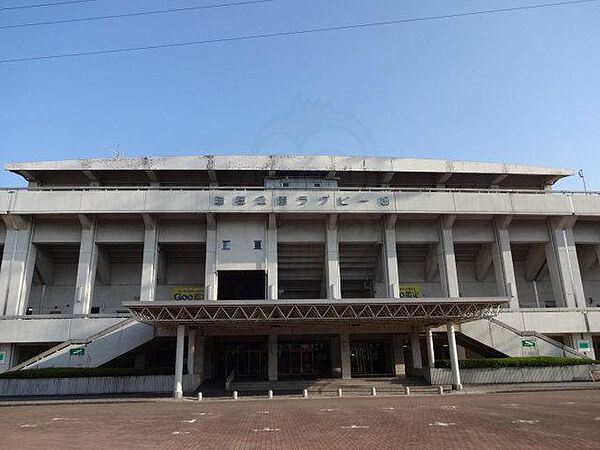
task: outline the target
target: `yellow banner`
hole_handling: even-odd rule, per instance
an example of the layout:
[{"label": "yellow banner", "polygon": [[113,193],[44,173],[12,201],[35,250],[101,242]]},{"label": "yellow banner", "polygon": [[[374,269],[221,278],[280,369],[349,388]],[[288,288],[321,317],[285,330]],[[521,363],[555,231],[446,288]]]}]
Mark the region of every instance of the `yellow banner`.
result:
[{"label": "yellow banner", "polygon": [[421,286],[417,284],[399,284],[399,292],[400,298],[421,298]]},{"label": "yellow banner", "polygon": [[204,287],[177,287],[172,289],[172,300],[183,301],[204,300]]}]

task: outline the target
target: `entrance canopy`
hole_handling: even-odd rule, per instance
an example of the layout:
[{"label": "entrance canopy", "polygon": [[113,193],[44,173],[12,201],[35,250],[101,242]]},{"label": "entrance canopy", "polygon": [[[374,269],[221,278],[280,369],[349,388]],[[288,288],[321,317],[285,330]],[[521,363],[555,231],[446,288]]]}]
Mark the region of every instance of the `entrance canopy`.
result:
[{"label": "entrance canopy", "polygon": [[429,298],[407,299],[385,298],[349,299],[252,300],[190,301],[146,302],[126,302],[122,304],[131,311],[137,321],[157,326],[172,327],[179,325],[193,325],[197,327],[235,327],[263,325],[342,324],[350,325],[360,323],[383,324],[410,323],[420,326],[435,327],[449,322],[458,323],[496,316],[502,305],[508,304],[509,299],[504,297],[471,297],[469,298]]}]

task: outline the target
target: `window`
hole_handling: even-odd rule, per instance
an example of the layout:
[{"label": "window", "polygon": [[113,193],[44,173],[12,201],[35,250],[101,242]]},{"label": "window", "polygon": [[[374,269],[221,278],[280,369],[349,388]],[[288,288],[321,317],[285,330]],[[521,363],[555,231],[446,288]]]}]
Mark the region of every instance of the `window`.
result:
[{"label": "window", "polygon": [[313,187],[317,188],[321,187],[321,183],[315,182],[314,184],[313,182]]},{"label": "window", "polygon": [[288,181],[284,181],[283,183],[282,181],[282,187],[289,187],[290,185]]},{"label": "window", "polygon": [[262,248],[262,240],[254,240],[254,250],[261,250]]},{"label": "window", "polygon": [[223,240],[222,243],[222,250],[231,250],[231,241],[229,240]]}]

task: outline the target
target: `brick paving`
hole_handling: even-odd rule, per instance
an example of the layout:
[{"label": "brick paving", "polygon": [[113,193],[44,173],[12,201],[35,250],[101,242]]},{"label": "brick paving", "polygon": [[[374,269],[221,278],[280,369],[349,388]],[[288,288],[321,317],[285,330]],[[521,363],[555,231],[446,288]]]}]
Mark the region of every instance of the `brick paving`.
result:
[{"label": "brick paving", "polygon": [[456,449],[600,449],[600,391],[579,391],[402,397],[261,400],[95,404],[69,404],[34,406],[0,406],[0,448],[13,449],[205,449],[428,449],[433,448]]}]

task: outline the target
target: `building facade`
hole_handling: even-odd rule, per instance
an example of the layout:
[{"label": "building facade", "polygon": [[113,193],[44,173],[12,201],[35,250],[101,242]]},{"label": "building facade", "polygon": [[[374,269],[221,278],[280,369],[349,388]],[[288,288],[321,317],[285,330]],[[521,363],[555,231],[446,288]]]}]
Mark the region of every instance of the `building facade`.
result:
[{"label": "building facade", "polygon": [[[387,158],[277,156],[203,156],[16,163],[6,167],[29,181],[26,189],[0,189],[0,370],[60,366],[173,367],[180,380],[182,373],[196,374],[200,380],[265,379],[417,375],[437,358],[452,359],[479,356],[559,355],[593,357],[600,353],[600,195],[593,193],[554,192],[551,185],[573,172],[569,170],[506,164]],[[457,366],[455,384],[461,386]]]}]

